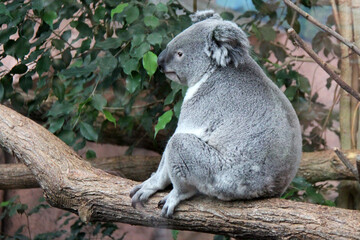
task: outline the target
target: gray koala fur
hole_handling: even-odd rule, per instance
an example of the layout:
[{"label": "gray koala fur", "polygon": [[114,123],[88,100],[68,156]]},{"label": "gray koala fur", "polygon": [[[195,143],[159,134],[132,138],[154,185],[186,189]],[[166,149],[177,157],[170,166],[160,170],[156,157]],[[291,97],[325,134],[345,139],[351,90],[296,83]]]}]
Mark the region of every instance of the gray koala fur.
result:
[{"label": "gray koala fur", "polygon": [[235,23],[223,20],[212,11],[202,11],[192,16],[194,24],[175,37],[158,57],[158,65],[170,80],[189,86],[182,106],[177,128],[166,147],[158,169],[149,179],[133,188],[130,194],[133,206],[144,203],[154,193],[165,188],[172,182],[173,189],[159,204],[162,208],[162,216],[172,217],[175,208],[180,202],[193,196],[198,192],[224,200],[249,199],[264,197],[278,197],[284,192],[294,177],[299,166],[302,152],[301,130],[297,116],[291,104],[285,96],[248,54],[249,43],[245,34]]}]

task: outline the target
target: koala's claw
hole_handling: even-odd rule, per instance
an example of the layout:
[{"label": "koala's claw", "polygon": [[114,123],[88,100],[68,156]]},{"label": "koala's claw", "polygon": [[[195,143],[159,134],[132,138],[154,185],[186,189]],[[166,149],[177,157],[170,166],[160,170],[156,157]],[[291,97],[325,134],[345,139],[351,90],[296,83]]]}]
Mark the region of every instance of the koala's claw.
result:
[{"label": "koala's claw", "polygon": [[130,192],[130,197],[132,198],[141,188],[143,184],[138,184],[140,185],[136,185]]},{"label": "koala's claw", "polygon": [[175,207],[179,204],[180,201],[177,194],[175,190],[172,190],[170,193],[161,200],[159,202],[158,206],[162,206],[162,210],[161,215],[164,217],[168,218],[172,218],[173,216]]},{"label": "koala's claw", "polygon": [[136,206],[138,203],[143,207],[144,207],[144,203],[148,200],[150,196],[154,194],[157,190],[156,188],[148,187],[147,185],[141,184],[136,186],[131,190],[130,195],[131,199],[132,197],[131,203],[132,207],[136,208]]}]

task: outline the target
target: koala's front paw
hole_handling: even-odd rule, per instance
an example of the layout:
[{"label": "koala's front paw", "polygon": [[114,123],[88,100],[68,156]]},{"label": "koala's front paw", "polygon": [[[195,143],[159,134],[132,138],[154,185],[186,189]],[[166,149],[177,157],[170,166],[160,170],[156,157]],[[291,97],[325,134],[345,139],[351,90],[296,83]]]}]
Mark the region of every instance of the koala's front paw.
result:
[{"label": "koala's front paw", "polygon": [[132,198],[131,203],[132,207],[135,208],[136,208],[136,204],[139,203],[143,206],[145,205],[143,204],[147,201],[150,196],[154,194],[157,190],[151,187],[148,187],[146,183],[142,183],[134,187],[130,192],[130,197]]}]

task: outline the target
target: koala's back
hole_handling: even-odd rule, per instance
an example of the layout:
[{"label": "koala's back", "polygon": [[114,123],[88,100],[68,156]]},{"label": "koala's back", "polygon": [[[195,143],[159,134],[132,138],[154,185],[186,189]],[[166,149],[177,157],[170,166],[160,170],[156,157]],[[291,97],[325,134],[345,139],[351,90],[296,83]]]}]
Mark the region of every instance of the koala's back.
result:
[{"label": "koala's back", "polygon": [[[269,183],[266,191],[282,193],[295,175],[300,161],[302,144],[300,126],[295,112],[285,95],[265,75],[259,66],[249,57],[247,63],[236,67],[220,68],[215,72],[199,87],[194,95],[183,103],[177,131],[192,133],[220,152],[224,156],[225,162],[221,168],[228,173],[219,173],[218,178],[219,185],[223,183],[229,175],[235,176],[239,175],[245,185],[258,184],[262,186]],[[249,198],[257,197],[248,193]]]}]

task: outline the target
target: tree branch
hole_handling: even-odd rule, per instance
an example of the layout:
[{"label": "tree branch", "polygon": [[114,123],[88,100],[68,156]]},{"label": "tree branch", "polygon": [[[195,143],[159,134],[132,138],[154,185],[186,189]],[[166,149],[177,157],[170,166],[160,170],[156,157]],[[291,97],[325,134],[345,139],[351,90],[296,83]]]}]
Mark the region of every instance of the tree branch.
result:
[{"label": "tree branch", "polygon": [[289,28],[291,29],[288,29],[288,34],[293,38],[296,43],[308,53],[310,57],[312,57],[315,61],[317,63],[329,74],[331,78],[335,80],[340,86],[343,89],[359,101],[360,101],[360,94],[352,88],[346,83],[337,75],[331,70],[327,63],[324,62],[311,48],[306,45],[302,39],[298,36],[293,28]]},{"label": "tree branch", "polygon": [[310,15],[297,6],[289,0],[283,0],[289,7],[293,9],[300,14],[309,21],[315,25],[328,33],[333,36],[337,39],[343,43],[359,55],[360,55],[360,49],[353,43],[349,41],[336,32],[332,29],[324,25],[319,22],[314,18]]},{"label": "tree branch", "polygon": [[[303,153],[303,156],[297,176],[303,177],[309,182],[314,183],[329,180],[356,180],[353,174],[348,169],[344,167],[341,161],[332,150],[327,150],[327,151]],[[99,168],[114,175],[119,176],[136,181],[143,181],[150,177],[151,173],[156,170],[160,161],[160,157],[152,156],[120,156],[118,157],[94,159],[89,161],[93,167]],[[23,164],[0,164],[0,189],[10,189],[33,188],[40,187],[31,171]],[[357,156],[360,155],[360,151],[343,151],[352,165],[356,165]]]},{"label": "tree branch", "polygon": [[95,169],[87,162],[82,160],[76,153],[60,140],[48,131],[31,120],[0,104],[0,144],[24,163],[32,171],[43,190],[47,201],[54,206],[78,213],[82,221],[109,221],[157,227],[206,232],[244,238],[248,237],[260,239],[281,238],[333,239],[346,238],[359,239],[360,233],[360,212],[305,203],[295,202],[279,199],[269,199],[261,200],[224,202],[204,197],[197,198],[181,203],[173,219],[165,219],[160,216],[160,211],[157,207],[157,203],[165,194],[159,193],[152,197],[143,209],[133,209],[130,203],[129,192],[136,182],[111,175],[99,169]]},{"label": "tree branch", "polygon": [[359,177],[358,172],[354,166],[346,156],[337,148],[335,148],[334,151],[336,153],[338,157],[343,163],[350,171],[355,177],[357,181],[359,181]]}]

